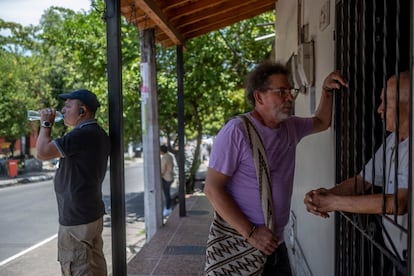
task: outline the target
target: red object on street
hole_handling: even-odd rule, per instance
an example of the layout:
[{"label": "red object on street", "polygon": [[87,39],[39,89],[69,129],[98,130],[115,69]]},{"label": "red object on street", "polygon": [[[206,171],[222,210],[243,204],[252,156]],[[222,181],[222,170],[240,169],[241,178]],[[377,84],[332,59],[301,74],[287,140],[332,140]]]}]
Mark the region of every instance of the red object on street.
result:
[{"label": "red object on street", "polygon": [[8,174],[9,177],[16,177],[18,174],[18,160],[9,159],[11,160],[7,160],[7,164]]}]

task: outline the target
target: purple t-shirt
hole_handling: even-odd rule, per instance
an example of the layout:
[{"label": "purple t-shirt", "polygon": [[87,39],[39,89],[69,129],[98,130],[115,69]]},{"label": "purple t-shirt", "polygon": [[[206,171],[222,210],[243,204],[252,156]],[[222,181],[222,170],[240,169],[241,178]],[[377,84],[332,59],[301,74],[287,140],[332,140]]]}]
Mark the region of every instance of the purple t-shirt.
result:
[{"label": "purple t-shirt", "polygon": [[[234,199],[242,211],[253,224],[258,225],[265,225],[264,218],[262,209],[256,172],[253,156],[243,124],[239,118],[233,118],[221,129],[216,138],[213,145],[209,163],[209,167],[221,173],[231,177],[229,181],[226,185],[226,190]],[[252,120],[263,142],[267,156],[271,177],[271,181],[276,234],[279,240],[283,240],[283,230],[289,218],[295,163],[296,146],[303,137],[310,134],[313,128],[313,122],[312,118],[301,118],[293,116],[287,119],[281,123],[279,128],[272,129],[265,126],[248,113],[249,118]]]}]

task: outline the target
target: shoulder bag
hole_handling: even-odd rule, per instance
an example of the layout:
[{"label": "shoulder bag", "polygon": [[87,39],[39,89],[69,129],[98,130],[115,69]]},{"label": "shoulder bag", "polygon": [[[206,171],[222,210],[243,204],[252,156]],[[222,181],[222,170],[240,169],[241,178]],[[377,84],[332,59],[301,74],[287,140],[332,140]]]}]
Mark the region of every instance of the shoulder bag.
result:
[{"label": "shoulder bag", "polygon": [[[211,226],[207,243],[205,272],[207,276],[218,275],[260,275],[266,262],[267,256],[253,246],[224,220],[216,212]],[[254,125],[246,115],[238,115],[245,128],[253,154],[259,188],[261,197],[263,213],[265,214],[265,222],[267,227],[272,230],[274,228],[271,190],[270,183],[270,174],[266,154],[260,137]]]}]

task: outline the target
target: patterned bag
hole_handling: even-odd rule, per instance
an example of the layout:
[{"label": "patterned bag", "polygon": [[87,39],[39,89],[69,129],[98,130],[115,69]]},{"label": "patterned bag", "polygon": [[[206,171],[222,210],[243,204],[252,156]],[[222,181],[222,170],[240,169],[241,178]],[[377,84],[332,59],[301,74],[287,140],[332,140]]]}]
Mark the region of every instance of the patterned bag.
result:
[{"label": "patterned bag", "polygon": [[[267,258],[264,254],[252,246],[251,244],[216,213],[211,226],[207,243],[205,272],[207,276],[230,275],[260,275],[262,271]],[[267,163],[267,159],[262,142],[258,133],[252,122],[244,115],[239,115],[245,127],[250,143],[252,149],[261,196],[262,206],[265,217],[266,224],[269,229],[273,230],[273,217],[270,182],[270,175]]]},{"label": "patterned bag", "polygon": [[216,214],[210,229],[209,237],[207,242],[206,261],[206,267],[205,271],[207,276],[214,275],[260,275],[266,260],[266,256],[261,252],[255,248],[242,236],[220,217]]}]

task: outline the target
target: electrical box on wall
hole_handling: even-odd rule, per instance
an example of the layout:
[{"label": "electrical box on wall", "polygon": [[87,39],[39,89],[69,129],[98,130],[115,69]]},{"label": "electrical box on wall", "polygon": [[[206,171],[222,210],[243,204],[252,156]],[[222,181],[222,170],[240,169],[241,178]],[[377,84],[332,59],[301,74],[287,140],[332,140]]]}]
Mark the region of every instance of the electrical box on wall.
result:
[{"label": "electrical box on wall", "polygon": [[292,54],[287,63],[287,66],[291,73],[290,76],[291,80],[290,80],[294,88],[300,88],[303,86],[301,82],[301,79],[299,75],[297,65],[298,67],[297,59],[297,55]]},{"label": "electrical box on wall", "polygon": [[311,42],[305,42],[300,44],[298,48],[297,61],[297,69],[301,82],[303,86],[310,87],[314,85],[314,45],[313,41],[309,41]]}]

